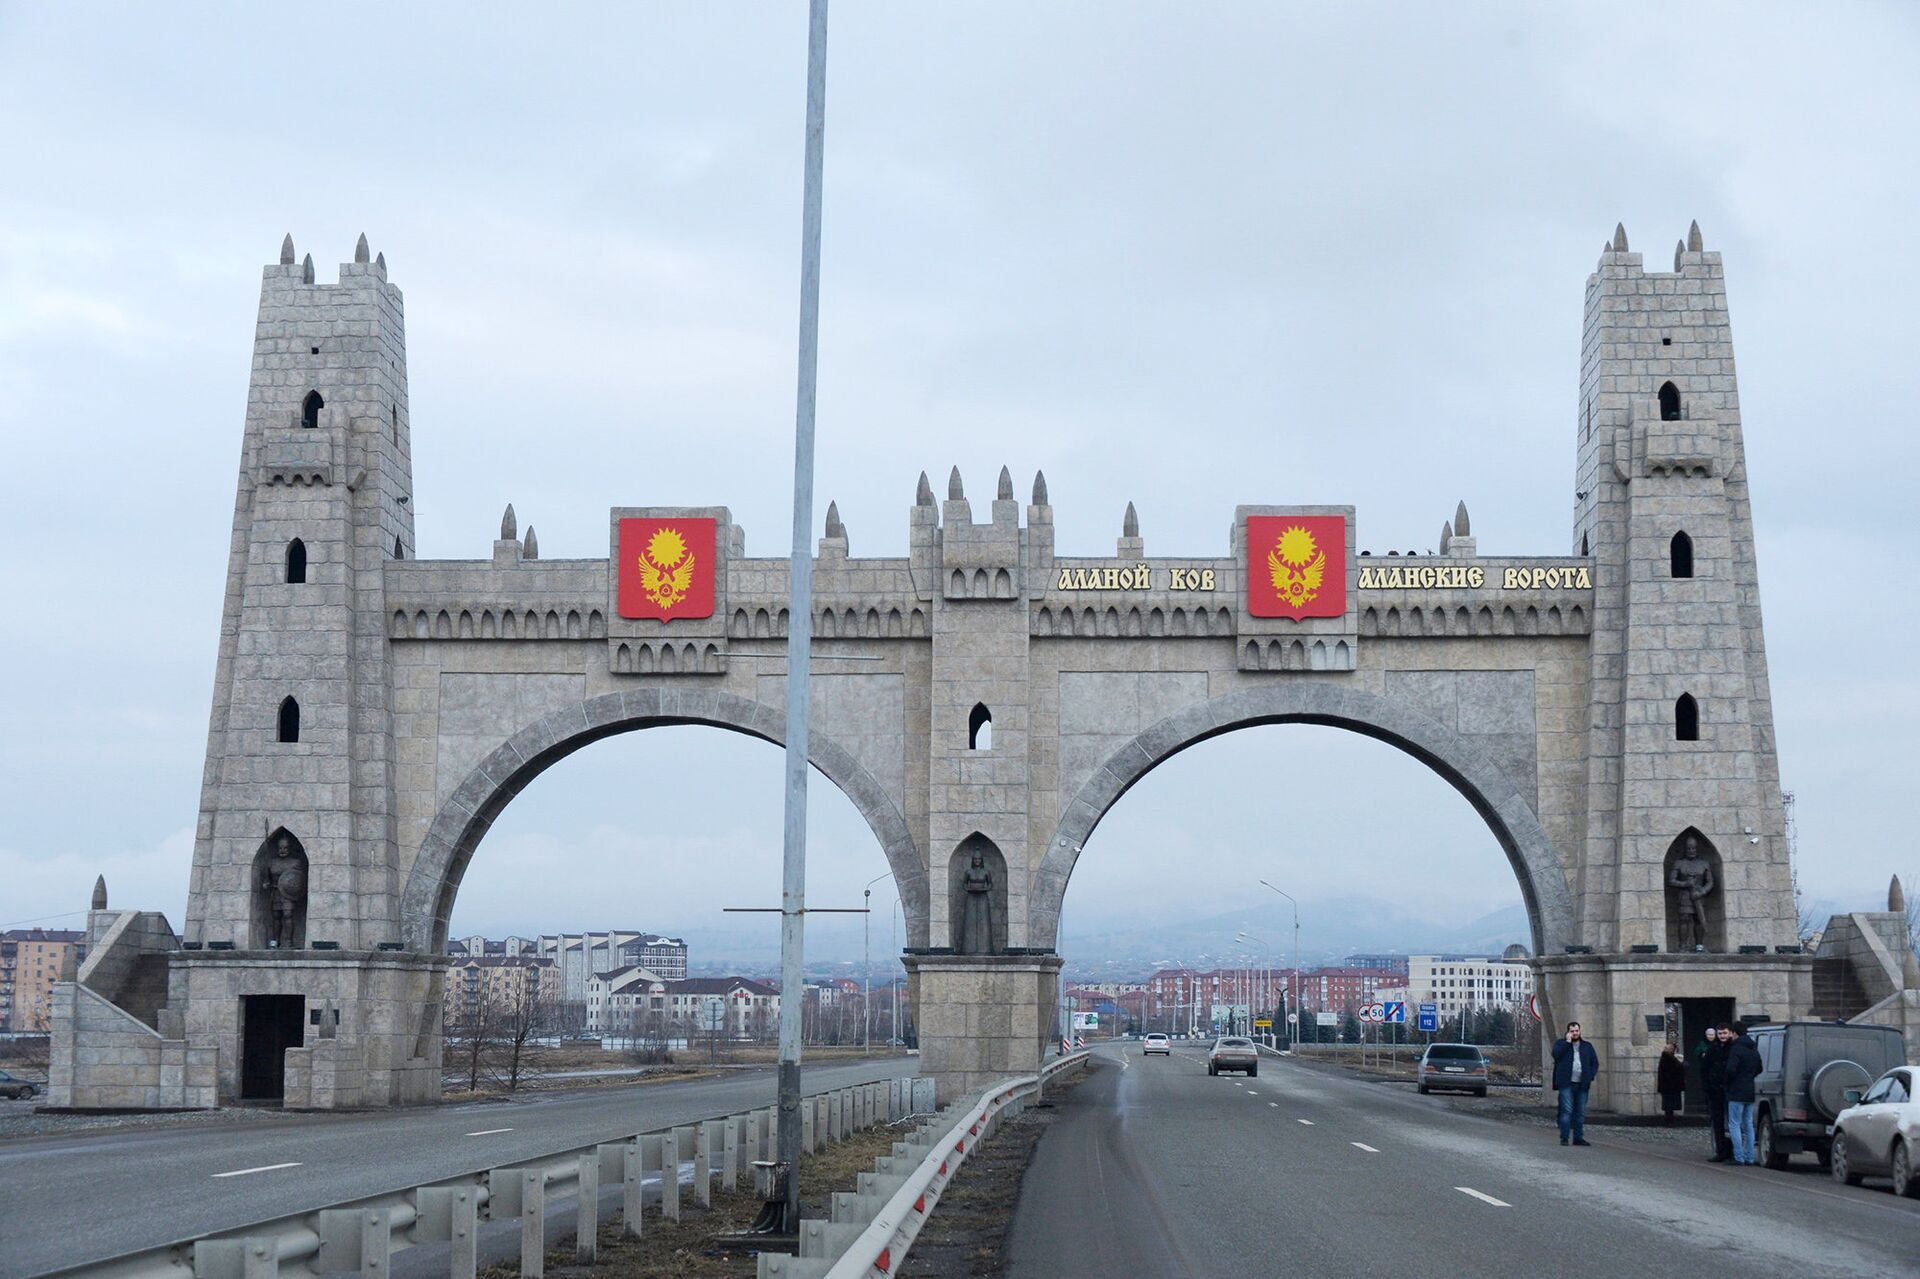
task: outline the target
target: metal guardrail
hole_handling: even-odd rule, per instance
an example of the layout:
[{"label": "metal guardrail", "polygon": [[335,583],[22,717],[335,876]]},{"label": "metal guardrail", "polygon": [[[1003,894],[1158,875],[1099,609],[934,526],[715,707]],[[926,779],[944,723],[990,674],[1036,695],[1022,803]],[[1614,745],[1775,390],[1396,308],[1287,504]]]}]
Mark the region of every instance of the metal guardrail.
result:
[{"label": "metal guardrail", "polygon": [[856,1192],[835,1194],[830,1221],[804,1221],[799,1255],[761,1254],[758,1266],[759,1279],[864,1279],[895,1274],[958,1169],[978,1144],[989,1137],[1002,1119],[1018,1114],[1056,1074],[1083,1065],[1090,1055],[1084,1048],[1048,1063],[1040,1073],[998,1082],[965,1103],[950,1106],[911,1140],[895,1144],[894,1155],[876,1160],[876,1172],[860,1174]]},{"label": "metal guardrail", "polygon": [[[694,1200],[709,1205],[716,1174],[724,1188],[734,1189],[755,1160],[772,1159],[776,1150],[777,1116],[769,1107],[633,1135],[476,1170],[427,1184],[286,1215],[55,1271],[48,1275],[137,1279],[274,1279],[284,1266],[294,1273],[388,1275],[391,1254],[420,1244],[449,1243],[451,1279],[473,1279],[479,1258],[481,1229],[487,1224],[518,1220],[521,1226],[520,1274],[544,1275],[548,1202],[575,1197],[576,1257],[588,1263],[597,1256],[601,1187],[622,1186],[621,1221],[637,1237],[649,1201],[669,1220],[681,1218],[681,1168],[692,1160]],[[812,1154],[860,1129],[932,1112],[932,1080],[908,1077],[832,1090],[806,1098],[802,1107],[802,1150]],[[659,1194],[649,1195],[649,1174],[659,1174]]]}]

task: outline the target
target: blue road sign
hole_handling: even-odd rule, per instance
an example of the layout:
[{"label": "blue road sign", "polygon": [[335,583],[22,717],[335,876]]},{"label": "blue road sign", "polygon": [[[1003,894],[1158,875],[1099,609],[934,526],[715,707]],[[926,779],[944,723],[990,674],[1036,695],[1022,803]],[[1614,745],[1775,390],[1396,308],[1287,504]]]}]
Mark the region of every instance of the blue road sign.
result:
[{"label": "blue road sign", "polygon": [[1407,1020],[1407,1010],[1405,1001],[1384,1001],[1382,1005],[1383,1009],[1382,1021],[1387,1024],[1405,1024]]},{"label": "blue road sign", "polygon": [[1423,1002],[1418,1005],[1417,1016],[1417,1029],[1422,1032],[1437,1032],[1439,1019],[1437,1004]]}]

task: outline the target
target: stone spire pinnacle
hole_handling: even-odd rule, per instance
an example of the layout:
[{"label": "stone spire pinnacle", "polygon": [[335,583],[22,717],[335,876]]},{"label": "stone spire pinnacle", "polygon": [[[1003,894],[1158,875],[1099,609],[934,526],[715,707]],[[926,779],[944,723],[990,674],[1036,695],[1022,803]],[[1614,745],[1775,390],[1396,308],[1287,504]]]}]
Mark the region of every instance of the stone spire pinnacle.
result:
[{"label": "stone spire pinnacle", "polygon": [[929,479],[927,473],[923,470],[919,475],[916,494],[916,505],[923,506],[932,506],[934,501]]},{"label": "stone spire pinnacle", "polygon": [[1007,501],[1013,500],[1013,485],[1009,469],[1004,464],[999,473],[996,494],[996,500]]},{"label": "stone spire pinnacle", "polygon": [[1903,889],[1898,875],[1894,874],[1891,879],[1888,894],[1888,911],[1904,915],[1906,908]]},{"label": "stone spire pinnacle", "polygon": [[103,874],[96,878],[96,882],[93,888],[90,903],[90,909],[96,911],[107,910],[108,902],[108,894]]},{"label": "stone spire pinnacle", "polygon": [[1686,249],[1683,241],[1676,241],[1676,245],[1674,259],[1674,270],[1677,272],[1682,269],[1682,259]]},{"label": "stone spire pinnacle", "polygon": [[1134,503],[1129,501],[1123,517],[1122,537],[1135,538],[1140,536],[1138,518]]},{"label": "stone spire pinnacle", "polygon": [[1444,555],[1449,553],[1453,536],[1453,526],[1451,521],[1443,521],[1439,544],[1439,554]]},{"label": "stone spire pinnacle", "polygon": [[1612,252],[1628,252],[1628,239],[1622,223],[1617,223],[1611,244]]},{"label": "stone spire pinnacle", "polygon": [[1048,491],[1043,471],[1037,470],[1033,484],[1032,497],[1032,504],[1036,506],[1048,506]]},{"label": "stone spire pinnacle", "polygon": [[950,471],[948,500],[953,501],[965,500],[961,476],[956,464]]},{"label": "stone spire pinnacle", "polygon": [[517,518],[513,505],[508,502],[503,513],[500,526],[500,540],[514,540],[518,538],[517,525]]},{"label": "stone spire pinnacle", "polygon": [[522,553],[525,560],[534,560],[539,558],[537,537],[534,527],[529,525],[524,539]]},{"label": "stone spire pinnacle", "polygon": [[1697,220],[1693,220],[1690,224],[1686,242],[1688,250],[1694,252],[1703,252],[1703,238]]},{"label": "stone spire pinnacle", "polygon": [[303,282],[312,285],[315,281],[315,272],[311,254],[306,254],[303,260]]},{"label": "stone spire pinnacle", "polygon": [[292,265],[296,260],[294,243],[289,231],[284,238],[280,250],[279,262],[283,265]]},{"label": "stone spire pinnacle", "polygon": [[354,252],[354,261],[358,264],[367,264],[370,259],[370,248],[364,232],[359,235]]},{"label": "stone spire pinnacle", "polygon": [[837,509],[837,501],[830,501],[825,518],[825,537],[830,538],[837,538],[844,539],[846,535],[846,530]]},{"label": "stone spire pinnacle", "polygon": [[375,264],[383,275],[387,271],[387,266],[383,251],[375,255]]},{"label": "stone spire pinnacle", "polygon": [[1457,505],[1455,516],[1452,523],[1453,535],[1457,537],[1466,537],[1471,536],[1471,528],[1468,512],[1463,499]]}]

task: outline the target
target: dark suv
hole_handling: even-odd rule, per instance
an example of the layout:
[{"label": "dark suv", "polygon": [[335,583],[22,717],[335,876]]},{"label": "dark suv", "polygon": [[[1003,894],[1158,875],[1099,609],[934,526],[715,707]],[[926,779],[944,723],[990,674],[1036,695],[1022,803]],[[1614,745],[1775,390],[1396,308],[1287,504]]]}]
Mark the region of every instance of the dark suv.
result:
[{"label": "dark suv", "polygon": [[1759,1050],[1762,1068],[1755,1085],[1755,1142],[1757,1159],[1771,1169],[1784,1169],[1792,1153],[1814,1152],[1824,1167],[1830,1159],[1830,1125],[1848,1105],[1847,1089],[1864,1090],[1891,1067],[1905,1063],[1905,1047],[1902,1032],[1892,1027],[1820,1022],[1796,1022],[1752,1027],[1750,1032]]}]

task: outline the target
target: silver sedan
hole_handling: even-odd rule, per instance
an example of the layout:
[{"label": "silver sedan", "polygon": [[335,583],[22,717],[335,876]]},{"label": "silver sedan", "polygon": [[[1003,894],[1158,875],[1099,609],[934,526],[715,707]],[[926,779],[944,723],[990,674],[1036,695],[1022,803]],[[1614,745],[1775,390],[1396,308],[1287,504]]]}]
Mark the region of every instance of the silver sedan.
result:
[{"label": "silver sedan", "polygon": [[1208,1054],[1208,1075],[1217,1075],[1227,1070],[1243,1071],[1250,1076],[1258,1076],[1258,1049],[1251,1040],[1243,1037],[1223,1037],[1215,1040]]}]

